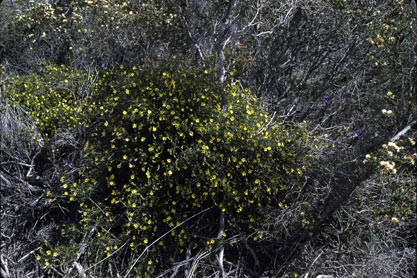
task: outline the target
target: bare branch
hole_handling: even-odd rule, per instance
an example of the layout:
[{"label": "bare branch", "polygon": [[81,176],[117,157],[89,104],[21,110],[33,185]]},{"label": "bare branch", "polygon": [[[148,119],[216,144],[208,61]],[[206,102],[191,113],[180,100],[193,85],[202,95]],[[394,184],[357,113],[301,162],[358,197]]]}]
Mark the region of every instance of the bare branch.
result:
[{"label": "bare branch", "polygon": [[390,142],[393,142],[397,140],[402,136],[406,134],[417,122],[417,120],[414,120],[393,137],[390,140]]}]

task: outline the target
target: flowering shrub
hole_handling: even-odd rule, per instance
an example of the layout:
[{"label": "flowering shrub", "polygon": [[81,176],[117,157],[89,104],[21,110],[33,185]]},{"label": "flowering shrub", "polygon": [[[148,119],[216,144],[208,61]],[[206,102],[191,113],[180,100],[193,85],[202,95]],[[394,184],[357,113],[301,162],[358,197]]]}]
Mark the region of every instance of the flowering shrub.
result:
[{"label": "flowering shrub", "polygon": [[414,149],[416,143],[414,138],[409,137],[403,139],[401,138],[383,145],[381,149],[375,154],[367,154],[364,163],[374,163],[378,165],[380,172],[382,178],[386,184],[387,189],[391,192],[389,201],[390,205],[383,210],[375,212],[375,214],[382,215],[392,220],[395,224],[399,221],[409,222],[409,217],[415,217],[416,197],[416,182],[415,178],[416,174],[415,162],[417,158],[417,154]]},{"label": "flowering shrub", "polygon": [[299,180],[307,165],[305,149],[301,143],[305,135],[302,128],[276,125],[271,125],[271,119],[263,112],[260,103],[246,90],[242,90],[235,82],[225,87],[228,97],[228,107],[221,107],[221,88],[216,86],[215,77],[212,72],[188,70],[176,62],[169,66],[125,69],[121,67],[104,73],[96,89],[95,102],[88,108],[94,117],[101,117],[101,126],[97,127],[88,139],[87,147],[92,165],[78,173],[78,177],[63,177],[64,194],[80,201],[81,224],[86,231],[95,231],[94,251],[101,256],[110,256],[117,246],[128,246],[132,259],[142,252],[147,245],[185,220],[207,208],[212,208],[206,214],[175,230],[147,251],[146,264],[140,263],[135,271],[148,274],[157,264],[160,268],[170,261],[184,259],[186,249],[198,250],[217,246],[218,219],[221,211],[225,214],[228,224],[224,238],[231,234],[252,231],[261,224],[266,211],[286,206],[287,193],[299,189]]},{"label": "flowering shrub", "polygon": [[[11,100],[10,104],[17,105],[26,108],[29,115],[33,118],[37,128],[44,140],[50,138],[56,134],[59,130],[70,130],[80,125],[81,117],[83,108],[86,104],[87,96],[78,90],[81,85],[88,85],[82,83],[86,80],[86,74],[79,71],[74,71],[63,66],[45,65],[42,73],[34,73],[27,75],[15,76],[8,80],[4,81],[7,88],[5,97]],[[86,86],[87,91],[89,86]],[[83,117],[83,124],[85,119]]]},{"label": "flowering shrub", "polygon": [[146,1],[140,4],[135,1],[90,1],[83,0],[81,1],[62,1],[51,3],[45,3],[30,1],[26,3],[16,3],[15,9],[0,14],[0,17],[9,17],[5,25],[0,27],[2,31],[1,37],[5,46],[0,48],[0,53],[7,59],[11,58],[33,67],[40,62],[47,61],[59,64],[78,66],[109,64],[116,64],[126,61],[132,62],[145,57],[149,57],[160,51],[166,51],[167,46],[174,48],[184,45],[176,40],[185,41],[184,33],[180,28],[178,16],[170,5]]}]

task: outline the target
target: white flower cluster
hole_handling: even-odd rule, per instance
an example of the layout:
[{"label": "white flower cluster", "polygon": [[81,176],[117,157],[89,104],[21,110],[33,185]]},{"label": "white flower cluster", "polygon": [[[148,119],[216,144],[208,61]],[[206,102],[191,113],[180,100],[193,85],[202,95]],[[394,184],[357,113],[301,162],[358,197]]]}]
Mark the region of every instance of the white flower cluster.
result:
[{"label": "white flower cluster", "polygon": [[389,161],[382,161],[381,160],[380,165],[384,167],[384,171],[385,170],[389,172],[391,171],[394,175],[395,174],[397,173],[397,169],[395,169],[395,162]]},{"label": "white flower cluster", "polygon": [[386,115],[390,116],[393,115],[393,111],[391,110],[382,109],[381,112]]},{"label": "white flower cluster", "polygon": [[403,149],[405,148],[403,147],[397,146],[396,143],[392,142],[389,142],[388,145],[388,147],[395,149],[398,153],[399,152]]},{"label": "white flower cluster", "polygon": [[394,99],[395,97],[395,95],[390,91],[388,91],[386,95],[388,98]]},{"label": "white flower cluster", "polygon": [[365,159],[363,161],[364,164],[370,161],[371,159],[376,160],[376,157],[372,157],[370,154],[366,154]]}]

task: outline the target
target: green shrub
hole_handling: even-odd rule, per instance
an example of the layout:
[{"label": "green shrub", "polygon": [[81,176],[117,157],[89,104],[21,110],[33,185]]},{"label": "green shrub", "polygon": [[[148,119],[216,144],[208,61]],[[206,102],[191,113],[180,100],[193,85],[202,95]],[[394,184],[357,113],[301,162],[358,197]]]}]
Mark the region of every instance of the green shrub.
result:
[{"label": "green shrub", "polygon": [[287,193],[299,190],[300,178],[307,165],[305,149],[300,142],[306,137],[301,127],[290,127],[270,124],[271,119],[263,112],[261,104],[246,90],[242,90],[238,84],[233,83],[224,89],[228,95],[228,107],[221,107],[221,89],[216,84],[214,74],[205,70],[191,70],[174,61],[167,65],[138,69],[120,69],[104,72],[96,88],[95,100],[89,108],[92,118],[98,119],[101,123],[90,136],[85,147],[93,164],[78,173],[76,177],[62,177],[64,195],[80,202],[81,224],[84,231],[95,231],[95,240],[91,243],[89,251],[98,257],[115,256],[112,252],[125,245],[132,260],[157,238],[190,217],[208,208],[212,208],[205,214],[172,231],[149,250],[146,256],[146,263],[140,262],[135,271],[139,273],[147,273],[172,261],[184,259],[187,247],[193,250],[211,249],[222,241],[217,239],[219,212],[225,213],[227,224],[225,237],[240,233],[249,233],[263,223],[266,211],[286,206]]}]

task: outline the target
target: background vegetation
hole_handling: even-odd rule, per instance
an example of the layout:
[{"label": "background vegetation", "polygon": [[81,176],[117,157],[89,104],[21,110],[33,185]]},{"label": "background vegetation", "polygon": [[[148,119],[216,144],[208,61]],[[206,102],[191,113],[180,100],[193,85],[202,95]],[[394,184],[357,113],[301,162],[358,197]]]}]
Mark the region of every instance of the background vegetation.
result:
[{"label": "background vegetation", "polygon": [[249,1],[243,0],[213,1],[100,1],[6,1],[0,2],[0,93],[1,277],[315,277],[323,273],[335,277],[414,277],[416,258],[416,214],[417,38],[417,2],[404,0],[370,1],[309,0],[305,1]]}]

